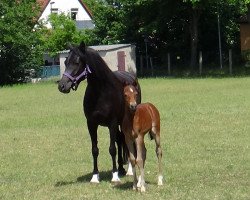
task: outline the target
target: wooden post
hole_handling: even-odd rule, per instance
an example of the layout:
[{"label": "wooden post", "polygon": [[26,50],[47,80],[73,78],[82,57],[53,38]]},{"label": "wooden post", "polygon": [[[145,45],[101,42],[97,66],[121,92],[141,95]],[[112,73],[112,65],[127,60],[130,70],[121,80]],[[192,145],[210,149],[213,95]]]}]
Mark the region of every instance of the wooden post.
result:
[{"label": "wooden post", "polygon": [[202,56],[202,51],[200,51],[199,54],[199,74],[202,75],[202,67],[203,63]]},{"label": "wooden post", "polygon": [[150,57],[150,61],[151,69],[151,75],[154,76],[154,69],[153,64],[152,57]]},{"label": "wooden post", "polygon": [[144,56],[140,55],[140,73],[142,77],[143,75],[143,57]]},{"label": "wooden post", "polygon": [[172,74],[171,73],[171,66],[170,53],[167,54],[168,60],[168,75]]},{"label": "wooden post", "polygon": [[232,49],[229,49],[229,74],[232,75]]}]

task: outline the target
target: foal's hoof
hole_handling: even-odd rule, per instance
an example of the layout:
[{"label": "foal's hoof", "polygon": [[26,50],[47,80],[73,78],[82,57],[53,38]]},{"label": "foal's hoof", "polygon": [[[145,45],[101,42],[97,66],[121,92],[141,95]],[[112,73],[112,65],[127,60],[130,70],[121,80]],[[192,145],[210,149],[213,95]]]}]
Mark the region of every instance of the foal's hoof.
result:
[{"label": "foal's hoof", "polygon": [[118,175],[118,172],[114,172],[113,174],[112,172],[112,178],[111,182],[117,184],[119,184],[121,181]]},{"label": "foal's hoof", "polygon": [[129,176],[133,176],[133,171],[131,163],[129,161],[128,165],[128,169],[126,175]]},{"label": "foal's hoof", "polygon": [[137,188],[141,188],[141,184],[142,186],[141,181],[141,176],[138,177]]},{"label": "foal's hoof", "polygon": [[158,186],[162,186],[163,184],[163,176],[161,175],[159,176],[158,177]]},{"label": "foal's hoof", "polygon": [[146,190],[145,186],[141,186],[140,191],[142,192],[146,192]]},{"label": "foal's hoof", "polygon": [[93,174],[92,178],[90,182],[91,183],[95,183],[96,184],[100,183],[99,178],[99,174]]}]

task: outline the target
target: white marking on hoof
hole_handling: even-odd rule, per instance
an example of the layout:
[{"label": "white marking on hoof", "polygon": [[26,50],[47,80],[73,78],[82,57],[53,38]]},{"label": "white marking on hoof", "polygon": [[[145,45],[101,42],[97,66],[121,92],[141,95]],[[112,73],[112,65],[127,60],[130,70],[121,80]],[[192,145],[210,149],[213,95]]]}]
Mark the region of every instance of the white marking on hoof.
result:
[{"label": "white marking on hoof", "polygon": [[93,183],[99,183],[99,174],[93,174],[92,178],[90,182]]},{"label": "white marking on hoof", "polygon": [[133,176],[133,172],[132,165],[129,161],[128,166],[128,167],[126,175],[129,176]]},{"label": "white marking on hoof", "polygon": [[146,189],[144,185],[142,185],[140,189],[141,191],[142,192],[146,192]]},{"label": "white marking on hoof", "polygon": [[141,176],[139,176],[138,179],[137,187],[140,188],[141,188]]},{"label": "white marking on hoof", "polygon": [[158,177],[158,186],[164,185],[163,184],[163,177],[164,176],[160,175]]},{"label": "white marking on hoof", "polygon": [[118,172],[116,172],[112,173],[113,176],[111,182],[117,183],[121,182],[118,176]]}]

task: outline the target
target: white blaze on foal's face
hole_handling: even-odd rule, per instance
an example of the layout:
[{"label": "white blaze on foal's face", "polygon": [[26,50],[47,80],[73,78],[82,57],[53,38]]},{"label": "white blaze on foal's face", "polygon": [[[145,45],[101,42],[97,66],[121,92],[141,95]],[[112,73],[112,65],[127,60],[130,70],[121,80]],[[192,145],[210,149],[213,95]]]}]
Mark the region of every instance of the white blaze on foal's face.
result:
[{"label": "white blaze on foal's face", "polygon": [[135,86],[128,85],[130,86],[126,86],[124,89],[124,93],[126,102],[130,108],[131,110],[135,110],[135,109],[137,105],[136,98],[137,100],[137,94],[138,94],[135,88],[133,87]]}]

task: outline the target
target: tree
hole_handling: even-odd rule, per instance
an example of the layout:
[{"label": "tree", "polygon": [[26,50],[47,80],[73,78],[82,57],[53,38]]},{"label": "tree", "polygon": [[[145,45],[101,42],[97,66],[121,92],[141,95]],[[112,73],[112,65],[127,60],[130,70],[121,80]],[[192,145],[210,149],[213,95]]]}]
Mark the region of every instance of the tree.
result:
[{"label": "tree", "polygon": [[183,0],[184,4],[186,4],[186,5],[188,12],[189,18],[188,23],[189,21],[190,39],[190,53],[191,51],[190,60],[190,66],[192,70],[196,65],[197,61],[197,51],[199,40],[199,32],[198,28],[200,24],[200,18],[202,13],[213,13],[213,15],[220,15],[220,12],[225,13],[227,14],[227,18],[225,17],[223,21],[225,27],[224,31],[228,31],[227,35],[224,35],[224,39],[229,43],[231,42],[232,34],[235,34],[237,31],[237,25],[236,27],[237,19],[237,15],[244,12],[246,8],[246,5],[250,3],[250,0]]},{"label": "tree", "polygon": [[77,44],[81,42],[83,40],[88,44],[92,44],[91,30],[82,30],[84,31],[77,30],[76,26],[75,21],[70,18],[70,16],[68,16],[62,13],[63,14],[51,14],[47,22],[51,23],[52,29],[49,29],[42,25],[38,28],[37,29],[41,36],[41,41],[42,47],[44,51],[49,53],[51,56],[55,56],[59,53],[58,52],[68,48],[69,43],[70,44]]},{"label": "tree", "polygon": [[1,29],[0,38],[0,85],[8,84],[12,84],[18,82],[22,82],[25,77],[25,69],[37,68],[41,63],[42,59],[41,52],[39,46],[39,42],[37,33],[32,30],[35,24],[35,20],[34,20],[37,15],[38,8],[36,6],[36,0],[17,1],[1,0],[0,5],[0,31]]},{"label": "tree", "polygon": [[96,44],[131,43],[136,43],[137,49],[141,54],[145,54],[145,41],[147,42],[149,54],[153,57],[155,56],[159,57],[163,60],[166,59],[166,52],[177,52],[182,55],[184,62],[189,62],[190,68],[193,72],[197,64],[197,54],[198,50],[205,50],[213,53],[213,60],[218,53],[217,49],[218,39],[217,18],[219,10],[221,20],[220,27],[221,27],[222,45],[223,48],[233,47],[238,48],[239,44],[239,27],[237,23],[237,19],[246,9],[247,4],[250,0],[184,0],[180,1],[172,0],[88,0],[87,2],[93,12],[95,27],[93,37]]}]

